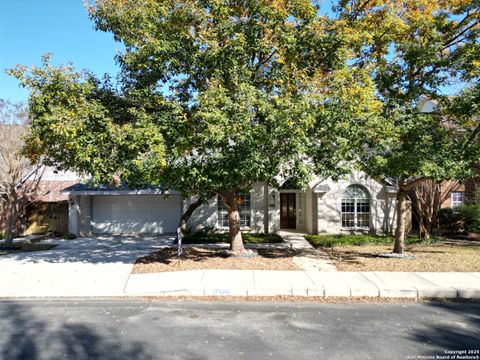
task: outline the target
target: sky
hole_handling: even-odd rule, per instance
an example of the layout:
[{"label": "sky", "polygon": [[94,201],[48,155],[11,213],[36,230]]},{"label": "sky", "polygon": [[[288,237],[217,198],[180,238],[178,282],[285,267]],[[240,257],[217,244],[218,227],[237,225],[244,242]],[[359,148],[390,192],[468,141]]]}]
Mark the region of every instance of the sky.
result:
[{"label": "sky", "polygon": [[118,70],[114,57],[122,48],[121,44],[114,41],[113,36],[104,32],[96,31],[83,6],[83,0],[0,0],[0,99],[9,100],[15,102],[26,102],[28,98],[28,91],[19,87],[17,80],[5,74],[5,70],[17,64],[28,66],[41,65],[41,56],[46,53],[52,53],[51,63],[56,65],[72,62],[76,70],[87,69],[100,76],[105,73],[116,74]]},{"label": "sky", "polygon": [[[9,100],[13,102],[26,102],[28,98],[28,91],[20,87],[16,79],[6,75],[5,70],[19,64],[26,66],[40,65],[42,55],[46,53],[52,53],[51,63],[55,65],[73,63],[76,70],[88,69],[100,77],[105,73],[115,75],[119,70],[113,57],[123,48],[120,43],[115,42],[111,34],[97,31],[93,27],[93,23],[88,17],[82,0],[0,0],[0,99]],[[321,13],[331,14],[331,8],[332,0],[323,0]],[[457,86],[452,86],[443,89],[445,93],[452,93],[462,88],[464,83]]]}]

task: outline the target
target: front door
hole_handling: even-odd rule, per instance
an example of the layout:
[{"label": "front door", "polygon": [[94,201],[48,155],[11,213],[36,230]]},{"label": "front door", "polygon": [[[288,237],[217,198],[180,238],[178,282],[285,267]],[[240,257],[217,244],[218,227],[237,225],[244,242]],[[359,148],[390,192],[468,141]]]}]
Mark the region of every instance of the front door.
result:
[{"label": "front door", "polygon": [[284,229],[296,229],[296,193],[280,193],[280,227]]}]

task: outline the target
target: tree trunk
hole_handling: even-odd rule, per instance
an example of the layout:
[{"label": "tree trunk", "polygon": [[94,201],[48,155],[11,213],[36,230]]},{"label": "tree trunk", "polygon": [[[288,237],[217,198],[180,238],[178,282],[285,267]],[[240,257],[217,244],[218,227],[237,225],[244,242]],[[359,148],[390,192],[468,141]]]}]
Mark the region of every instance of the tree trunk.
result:
[{"label": "tree trunk", "polygon": [[186,226],[189,219],[195,210],[199,207],[204,203],[202,200],[198,200],[195,202],[190,204],[186,211],[183,214],[180,220],[179,225],[181,229],[182,234],[185,234],[186,230]]},{"label": "tree trunk", "polygon": [[401,254],[403,253],[404,246],[405,232],[405,227],[407,207],[407,194],[400,184],[400,187],[397,198],[397,202],[396,207],[397,217],[395,235],[395,245],[393,251],[394,253]]},{"label": "tree trunk", "polygon": [[429,240],[431,231],[429,230],[428,226],[425,225],[425,221],[422,219],[419,224],[419,234],[421,239],[425,240]]},{"label": "tree trunk", "polygon": [[17,215],[17,201],[16,196],[12,196],[12,201],[8,210],[8,215],[7,224],[4,242],[5,245],[8,246],[12,245],[13,241],[14,233],[14,229],[16,221]]},{"label": "tree trunk", "polygon": [[235,196],[235,192],[228,192],[224,199],[224,202],[226,206],[228,211],[229,229],[229,233],[230,251],[234,253],[239,255],[245,253],[245,249],[243,243],[242,235],[240,229],[240,218],[238,210],[238,205]]}]

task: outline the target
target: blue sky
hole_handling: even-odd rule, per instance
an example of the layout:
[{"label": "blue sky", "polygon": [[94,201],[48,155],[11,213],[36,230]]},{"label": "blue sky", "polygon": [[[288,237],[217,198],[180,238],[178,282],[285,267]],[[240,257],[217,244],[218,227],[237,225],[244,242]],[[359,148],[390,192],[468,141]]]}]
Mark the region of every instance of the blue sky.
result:
[{"label": "blue sky", "polygon": [[27,66],[40,65],[42,54],[52,53],[52,64],[63,64],[72,62],[77,70],[87,68],[98,75],[106,73],[114,74],[119,72],[113,57],[123,48],[121,44],[114,41],[112,35],[95,30],[84,9],[82,0],[0,0],[0,98],[17,102],[22,101],[26,102],[28,98],[28,92],[24,89],[20,88],[17,80],[6,75],[4,70],[18,64]]},{"label": "blue sky", "polygon": [[[5,99],[17,102],[21,101],[26,102],[28,98],[28,91],[19,87],[17,80],[6,75],[4,70],[18,64],[27,66],[40,65],[42,55],[46,53],[52,53],[52,63],[56,65],[71,62],[77,70],[87,69],[100,76],[105,73],[116,74],[119,70],[114,59],[115,55],[122,49],[122,45],[114,41],[111,34],[94,30],[92,21],[88,18],[87,13],[83,6],[83,0],[0,0],[0,99]],[[331,8],[332,0],[323,0],[321,13],[331,14]],[[444,88],[444,92],[451,93],[457,91],[466,84],[457,85]]]}]

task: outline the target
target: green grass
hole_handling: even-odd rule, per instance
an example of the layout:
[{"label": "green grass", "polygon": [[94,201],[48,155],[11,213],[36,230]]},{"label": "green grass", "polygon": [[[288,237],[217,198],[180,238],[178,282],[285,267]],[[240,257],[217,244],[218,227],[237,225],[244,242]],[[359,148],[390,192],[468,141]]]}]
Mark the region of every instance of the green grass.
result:
[{"label": "green grass", "polygon": [[0,243],[0,256],[15,253],[21,252],[25,252],[42,251],[51,249],[56,246],[51,244],[33,243],[28,241],[24,241],[26,242],[16,243],[12,245],[19,248],[16,249],[4,248],[5,247],[3,243]]},{"label": "green grass", "polygon": [[[211,243],[215,243],[228,242],[228,234],[224,233],[206,233],[198,232],[196,233],[187,234],[183,239],[183,244],[194,244]],[[261,244],[268,243],[281,243],[282,239],[279,235],[275,234],[251,233],[242,233],[242,238],[245,243]]]},{"label": "green grass", "polygon": [[[339,234],[337,235],[308,235],[304,237],[315,247],[324,247],[331,248],[337,246],[358,246],[372,244],[394,244],[394,236],[364,235],[349,235]],[[407,236],[405,240],[405,244],[412,244],[424,242],[423,240],[416,236]],[[435,242],[436,238],[430,238],[429,243]]]}]

